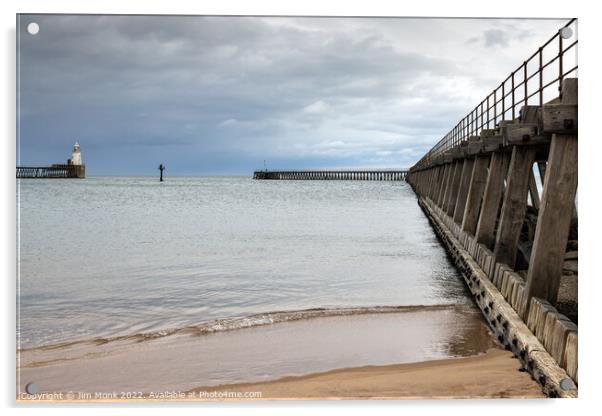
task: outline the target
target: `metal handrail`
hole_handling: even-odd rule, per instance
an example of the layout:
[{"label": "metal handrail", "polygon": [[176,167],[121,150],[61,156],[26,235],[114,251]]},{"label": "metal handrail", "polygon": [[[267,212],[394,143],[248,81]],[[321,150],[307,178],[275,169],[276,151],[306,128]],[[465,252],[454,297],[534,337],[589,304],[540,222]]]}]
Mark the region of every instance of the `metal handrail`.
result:
[{"label": "metal handrail", "polygon": [[[566,46],[560,33],[562,29],[577,24],[577,19],[573,18],[516,69],[496,88],[471,111],[463,118],[437,143],[416,163],[412,169],[416,169],[428,164],[450,149],[468,141],[470,137],[479,135],[483,130],[497,127],[500,121],[505,121],[510,114],[511,120],[515,119],[517,114],[517,108],[528,105],[530,100],[538,95],[538,105],[542,107],[544,99],[544,91],[554,84],[558,82],[558,90],[561,91],[563,79],[577,71],[577,64],[567,70],[564,69],[564,54],[573,48],[577,47],[578,39]],[[552,80],[544,84],[543,77],[544,70],[556,62],[558,60],[557,76]],[[558,52],[544,64],[543,55],[546,47],[553,47],[552,43],[557,39]],[[538,88],[533,92],[529,94],[529,82],[537,76]],[[537,70],[530,74],[528,72],[528,65],[536,59],[538,65]],[[515,74],[522,72],[522,80],[516,83]],[[505,106],[509,100],[509,107]]]}]

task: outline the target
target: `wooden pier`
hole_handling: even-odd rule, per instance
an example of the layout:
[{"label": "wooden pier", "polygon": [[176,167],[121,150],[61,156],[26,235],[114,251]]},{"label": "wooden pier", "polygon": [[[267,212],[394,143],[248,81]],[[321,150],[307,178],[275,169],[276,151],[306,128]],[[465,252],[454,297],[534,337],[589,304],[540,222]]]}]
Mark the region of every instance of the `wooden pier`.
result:
[{"label": "wooden pier", "polygon": [[[530,57],[430,150],[409,172],[408,181],[418,196],[420,205],[463,276],[483,314],[501,343],[517,357],[550,397],[576,397],[578,378],[577,345],[577,212],[575,202],[577,186],[578,110],[577,99],[578,93],[577,66],[575,62],[563,62],[564,53],[577,46],[577,40],[566,42],[559,32]],[[542,74],[545,68],[556,71],[556,78],[544,83]],[[560,92],[559,97],[544,103],[545,90]],[[549,62],[543,62],[543,56],[549,47],[557,52]],[[577,24],[573,18],[565,27]],[[543,190],[540,198],[537,178]]]},{"label": "wooden pier", "polygon": [[344,180],[367,181],[405,181],[408,170],[381,170],[359,171],[334,171],[330,170],[318,171],[307,170],[297,171],[254,171],[253,179],[268,180]]},{"label": "wooden pier", "polygon": [[16,179],[37,179],[41,178],[50,179],[81,178],[85,178],[85,165],[54,164],[48,167],[16,167]]}]

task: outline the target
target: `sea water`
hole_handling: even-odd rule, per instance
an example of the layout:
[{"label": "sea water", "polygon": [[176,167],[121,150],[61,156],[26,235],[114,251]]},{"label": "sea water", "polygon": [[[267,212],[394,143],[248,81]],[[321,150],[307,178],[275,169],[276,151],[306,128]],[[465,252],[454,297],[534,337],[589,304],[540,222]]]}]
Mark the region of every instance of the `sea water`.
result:
[{"label": "sea water", "polygon": [[416,202],[415,194],[405,182],[352,181],[260,181],[242,177],[170,177],[161,183],[153,177],[91,177],[81,180],[22,180],[18,182],[18,272],[17,327],[20,348],[24,349],[74,341],[137,335],[156,336],[233,317],[242,327],[265,323],[258,314],[319,309],[354,308],[358,309],[385,306],[455,305],[472,303],[460,279]]}]

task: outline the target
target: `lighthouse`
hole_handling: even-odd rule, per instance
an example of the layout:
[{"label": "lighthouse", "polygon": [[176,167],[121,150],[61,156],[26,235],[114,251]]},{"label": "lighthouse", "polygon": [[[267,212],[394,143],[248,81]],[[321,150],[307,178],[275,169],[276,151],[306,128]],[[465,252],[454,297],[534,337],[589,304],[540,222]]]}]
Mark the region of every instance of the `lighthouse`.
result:
[{"label": "lighthouse", "polygon": [[85,178],[85,166],[82,162],[81,152],[79,142],[78,144],[77,140],[73,146],[71,157],[67,162],[68,167],[69,171],[69,177],[80,178]]},{"label": "lighthouse", "polygon": [[78,142],[75,142],[73,148],[71,157],[68,164],[73,165],[81,166],[82,164],[81,153],[80,146]]}]

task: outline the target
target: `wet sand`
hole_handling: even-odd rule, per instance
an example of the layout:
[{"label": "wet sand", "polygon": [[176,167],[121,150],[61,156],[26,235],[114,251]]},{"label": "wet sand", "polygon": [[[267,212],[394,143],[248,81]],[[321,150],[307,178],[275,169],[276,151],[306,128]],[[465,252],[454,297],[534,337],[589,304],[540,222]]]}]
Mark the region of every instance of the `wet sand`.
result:
[{"label": "wet sand", "polygon": [[201,390],[215,390],[214,385],[226,390],[246,388],[261,392],[261,398],[321,398],[506,397],[535,397],[540,395],[538,385],[526,374],[518,371],[519,363],[505,351],[495,349],[496,345],[478,310],[472,306],[414,307],[404,312],[356,314],[345,316],[320,317],[200,335],[183,332],[158,338],[132,337],[103,342],[96,340],[20,351],[17,392],[23,392],[26,384],[35,382],[39,393],[74,393],[59,400],[115,400],[154,396],[159,399],[220,399],[220,397],[199,397],[189,393]]},{"label": "wet sand", "polygon": [[192,390],[197,395],[213,395],[215,399],[220,399],[220,394],[254,394],[262,399],[462,399],[489,398],[541,398],[545,397],[537,383],[525,372],[519,372],[520,365],[510,352],[497,348],[492,348],[485,353],[476,356],[452,359],[436,360],[416,363],[379,366],[368,366],[337,370],[297,377],[288,377],[268,382],[225,385],[217,387],[202,387]]},{"label": "wet sand", "polygon": [[304,319],[201,335],[194,332],[154,338],[136,336],[114,341],[97,340],[21,351],[19,355],[19,368],[18,391],[22,391],[26,383],[35,382],[41,392],[81,391],[90,393],[132,391],[147,393],[166,390],[187,391],[196,387],[247,382],[263,382],[289,376],[299,376],[342,368],[400,363],[408,363],[474,355],[486,351],[494,345],[489,332],[476,307],[464,305],[411,308],[405,312],[360,314]]}]

